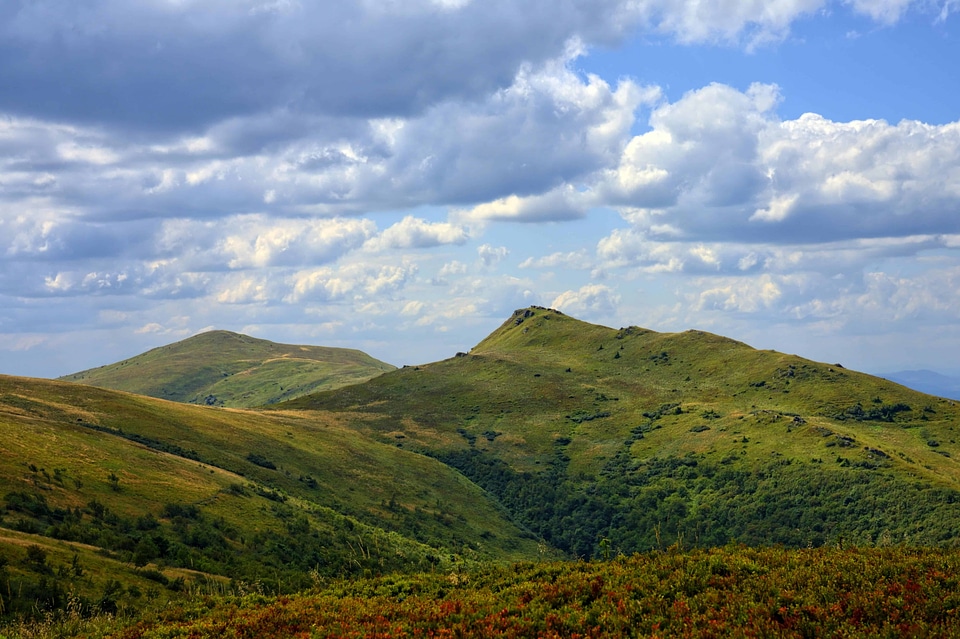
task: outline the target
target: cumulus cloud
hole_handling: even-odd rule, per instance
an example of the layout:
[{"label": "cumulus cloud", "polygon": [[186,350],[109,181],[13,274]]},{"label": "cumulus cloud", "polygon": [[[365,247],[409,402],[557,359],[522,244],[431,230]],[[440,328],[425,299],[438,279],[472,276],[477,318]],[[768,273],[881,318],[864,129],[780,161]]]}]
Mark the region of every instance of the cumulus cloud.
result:
[{"label": "cumulus cloud", "polygon": [[630,140],[616,169],[608,171],[596,189],[605,201],[620,206],[623,216],[648,239],[694,241],[829,242],[841,239],[908,236],[926,233],[956,234],[960,229],[960,218],[953,214],[960,202],[960,123],[932,125],[906,120],[893,125],[881,120],[834,122],[810,113],[795,120],[781,121],[774,112],[780,95],[774,86],[754,85],[744,92],[716,84],[689,93],[675,103],[660,106],[650,115],[651,130]]},{"label": "cumulus cloud", "polygon": [[[583,207],[566,183],[581,180],[615,160],[621,151],[623,140],[633,123],[637,107],[659,94],[655,89],[644,89],[625,79],[614,88],[597,76],[582,77],[569,68],[581,51],[573,50],[569,56],[538,67],[524,66],[512,84],[478,103],[441,103],[419,118],[407,120],[391,134],[389,156],[382,165],[392,177],[391,187],[420,201],[443,201],[450,204],[500,201],[465,216],[470,219],[505,218],[532,221],[555,217],[565,219],[582,215]],[[379,179],[369,186],[382,193],[383,186]]]},{"label": "cumulus cloud", "polygon": [[620,295],[613,289],[605,285],[597,284],[588,284],[577,290],[569,290],[562,293],[553,300],[550,306],[563,311],[588,317],[613,317],[620,302]]},{"label": "cumulus cloud", "polygon": [[[919,333],[932,330],[950,330],[960,316],[960,268],[951,262],[930,265],[924,270],[907,275],[870,270],[831,276],[814,271],[800,271],[789,273],[763,273],[737,277],[724,275],[686,279],[677,303],[672,309],[655,309],[654,313],[665,313],[666,321],[678,328],[693,326],[708,327],[725,334],[736,334],[749,325],[759,332],[769,333],[772,326],[779,326],[778,334],[785,330],[806,334],[805,340],[817,335],[816,341],[844,336],[848,339],[898,332],[909,326]],[[815,357],[820,347],[811,342],[808,356]],[[855,356],[865,361],[872,359],[870,354],[860,353]]]},{"label": "cumulus cloud", "polygon": [[459,275],[467,272],[467,265],[461,262],[454,260],[454,261],[446,263],[442,266],[438,274],[441,277],[452,275]]},{"label": "cumulus cloud", "polygon": [[284,298],[285,302],[294,303],[305,302],[334,302],[349,299],[356,301],[382,295],[387,296],[402,289],[417,273],[418,267],[412,263],[405,263],[398,265],[383,265],[355,263],[336,268],[328,267],[297,272],[289,278],[290,293]]},{"label": "cumulus cloud", "polygon": [[489,244],[484,244],[477,248],[477,253],[482,264],[486,267],[491,267],[502,261],[510,253],[506,246],[494,247]]},{"label": "cumulus cloud", "polygon": [[433,223],[408,215],[399,222],[386,229],[377,237],[368,241],[366,247],[374,251],[386,248],[429,248],[449,244],[463,244],[468,240],[467,230],[461,226],[450,223]]},{"label": "cumulus cloud", "polygon": [[766,274],[756,278],[740,278],[720,283],[700,292],[695,307],[698,311],[709,308],[746,313],[755,312],[764,308],[770,308],[782,295],[781,289],[771,276]]},{"label": "cumulus cloud", "polygon": [[[624,80],[614,88],[596,76],[583,77],[570,67],[584,49],[574,45],[560,57],[538,64],[525,63],[503,88],[470,101],[441,101],[413,114],[380,118],[310,116],[282,109],[271,113],[230,117],[197,134],[193,132],[163,137],[112,135],[99,128],[82,124],[68,126],[15,117],[0,125],[0,185],[0,208],[49,212],[47,217],[116,222],[155,218],[217,219],[236,215],[333,216],[409,208],[421,205],[467,205],[504,200],[479,211],[475,217],[529,220],[568,219],[584,215],[586,205],[571,183],[585,181],[593,172],[617,160],[639,105],[655,99],[659,92]],[[400,241],[405,228],[396,229],[389,241]]]},{"label": "cumulus cloud", "polygon": [[456,212],[457,217],[466,221],[474,222],[503,221],[529,222],[562,221],[580,218],[585,215],[590,203],[587,195],[568,184],[543,194],[524,197],[513,195],[477,205],[471,209]]},{"label": "cumulus cloud", "polygon": [[227,304],[258,304],[268,302],[275,294],[265,276],[261,276],[242,274],[244,275],[234,275],[223,279],[219,289],[215,295],[215,299],[218,303]]},{"label": "cumulus cloud", "polygon": [[[309,316],[309,325],[362,333],[373,346],[387,329],[378,318],[395,317],[438,334],[531,303],[544,303],[534,284],[511,274],[510,253],[523,255],[523,272],[547,279],[568,270],[595,282],[549,297],[569,311],[601,317],[615,311],[637,278],[685,277],[681,297],[691,312],[834,320],[861,303],[894,322],[893,303],[915,316],[942,322],[956,307],[950,266],[926,264],[895,276],[885,268],[916,256],[943,257],[960,244],[958,126],[876,121],[835,122],[812,113],[787,122],[778,117],[779,88],[758,83],[743,91],[715,83],[668,103],[660,90],[632,79],[606,80],[580,70],[591,48],[614,45],[639,29],[644,39],[719,43],[754,48],[786,37],[796,20],[841,11],[886,26],[920,10],[945,21],[957,3],[913,0],[779,0],[765,3],[724,0],[607,0],[567,3],[533,2],[441,0],[300,3],[280,1],[122,3],[118,0],[0,3],[0,140],[0,327],[28,337],[41,327],[126,325],[146,338],[200,326],[266,327]],[[615,207],[623,228],[595,224],[596,254],[539,236],[596,213],[599,207]],[[446,211],[445,222],[430,217],[424,211]]]},{"label": "cumulus cloud", "polygon": [[296,266],[329,262],[359,246],[374,234],[375,226],[371,220],[350,219],[292,220],[268,219],[263,216],[245,216],[234,220],[227,235],[218,241],[215,252],[232,269],[272,266]]}]

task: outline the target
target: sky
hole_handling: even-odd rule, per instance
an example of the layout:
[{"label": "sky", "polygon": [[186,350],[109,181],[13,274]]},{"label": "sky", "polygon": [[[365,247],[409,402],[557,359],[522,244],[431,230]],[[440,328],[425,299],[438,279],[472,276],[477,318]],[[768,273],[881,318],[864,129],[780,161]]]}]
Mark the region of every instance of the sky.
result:
[{"label": "sky", "polygon": [[469,350],[519,308],[540,304],[610,328],[632,325],[668,332],[698,328],[771,349],[878,374],[911,368],[960,373],[960,0],[268,0],[0,0],[0,373],[51,378],[116,361],[217,327],[279,342],[356,348],[395,365],[429,363]]}]

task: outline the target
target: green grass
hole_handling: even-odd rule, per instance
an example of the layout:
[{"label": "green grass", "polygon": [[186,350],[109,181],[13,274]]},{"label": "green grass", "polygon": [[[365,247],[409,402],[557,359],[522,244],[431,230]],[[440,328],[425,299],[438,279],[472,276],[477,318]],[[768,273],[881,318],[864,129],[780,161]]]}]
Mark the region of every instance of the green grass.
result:
[{"label": "green grass", "polygon": [[[634,327],[617,330],[585,323],[548,309],[531,308],[519,311],[467,355],[424,366],[402,369],[334,393],[321,393],[282,404],[283,408],[337,412],[358,431],[383,440],[403,435],[406,445],[450,463],[498,498],[518,520],[570,553],[596,557],[601,536],[619,539],[625,552],[650,549],[655,543],[653,528],[706,543],[736,539],[757,543],[825,543],[848,535],[872,544],[882,536],[915,543],[953,543],[960,534],[960,519],[944,501],[960,497],[959,445],[960,411],[954,401],[928,396],[875,377],[791,355],[753,349],[745,344],[699,331],[660,333]],[[779,483],[812,488],[798,493],[780,522],[772,500],[785,498]],[[880,509],[871,519],[855,513],[847,497],[855,485],[859,496]],[[800,512],[819,503],[828,524],[815,531]],[[750,518],[717,517],[717,509],[751,513]],[[890,494],[909,501],[905,509],[897,507]],[[677,502],[673,511],[662,505],[670,495]],[[801,535],[790,530],[806,525]]]},{"label": "green grass", "polygon": [[[325,576],[445,568],[456,563],[515,560],[537,556],[536,542],[511,522],[483,492],[457,472],[435,460],[406,451],[394,442],[380,443],[338,423],[338,418],[280,412],[270,413],[193,406],[67,383],[0,376],[0,427],[4,434],[0,467],[0,526],[31,534],[35,544],[46,544],[51,538],[101,547],[119,564],[136,562],[139,553],[148,562],[160,561],[170,568],[192,568],[208,575],[267,583],[284,590],[296,590],[310,583],[309,570]],[[0,539],[0,553],[10,544]],[[125,584],[124,570],[115,577]]]},{"label": "green grass", "polygon": [[[122,566],[140,563],[263,584],[270,591],[296,591],[312,585],[311,572],[322,578],[424,570],[447,573],[482,564],[560,556],[590,558],[662,549],[672,544],[712,548],[736,541],[754,546],[956,546],[960,536],[959,407],[955,403],[834,365],[763,350],[701,331],[659,333],[635,327],[615,329],[589,324],[545,308],[521,309],[469,353],[436,363],[385,372],[360,383],[304,396],[257,410],[195,406],[71,383],[0,377],[0,498],[0,525],[42,543],[85,543],[101,549],[125,585]],[[22,551],[10,550],[8,563],[39,588],[41,575],[24,568]],[[8,595],[8,609],[24,603]],[[0,553],[14,544],[0,540]]]},{"label": "green grass", "polygon": [[[400,370],[337,392],[317,394],[282,404],[282,408],[339,411],[358,430],[385,435],[403,434],[406,441],[432,451],[472,447],[458,429],[476,438],[472,448],[492,451],[519,470],[530,470],[553,455],[553,442],[559,437],[570,438],[571,470],[595,476],[636,427],[652,421],[643,415],[668,404],[680,405],[680,413],[655,420],[665,437],[633,445],[638,458],[708,452],[723,456],[739,449],[743,435],[762,446],[755,452],[805,459],[821,456],[825,450],[820,428],[855,438],[860,452],[865,446],[907,453],[915,463],[896,461],[897,466],[920,476],[955,486],[960,479],[960,466],[942,453],[960,454],[954,429],[960,427],[960,412],[955,402],[918,393],[879,378],[781,353],[755,350],[739,342],[696,331],[665,335],[641,329],[616,330],[587,324],[552,311],[527,309],[532,315],[519,324],[509,321],[465,356]],[[911,409],[894,415],[891,422],[835,418],[859,402],[865,409],[906,403]],[[711,427],[695,436],[688,431],[703,424]],[[483,433],[502,433],[490,441]],[[926,445],[931,439],[940,442],[938,448]],[[604,418],[579,419],[609,412]]]},{"label": "green grass", "polygon": [[141,394],[181,402],[243,408],[270,404],[318,391],[332,389],[363,381],[395,368],[356,350],[337,348],[279,344],[226,331],[210,331],[117,363],[64,376],[61,380]]}]

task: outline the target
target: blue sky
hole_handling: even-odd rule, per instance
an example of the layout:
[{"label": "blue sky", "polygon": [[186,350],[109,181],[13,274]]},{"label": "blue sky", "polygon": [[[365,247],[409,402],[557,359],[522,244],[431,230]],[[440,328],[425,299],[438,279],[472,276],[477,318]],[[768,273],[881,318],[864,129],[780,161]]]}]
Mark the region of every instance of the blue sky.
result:
[{"label": "blue sky", "polygon": [[279,341],[353,347],[398,365],[433,361],[470,348],[521,306],[541,304],[607,326],[638,325],[662,331],[703,329],[769,348],[876,373],[921,368],[960,374],[960,42],[958,0],[781,0],[757,3],[728,0],[577,0],[569,2],[490,0],[325,0],[152,0],[131,4],[120,0],[0,2],[0,373],[51,377],[111,362],[216,327]]},{"label": "blue sky", "polygon": [[777,112],[781,118],[795,118],[809,111],[837,121],[873,118],[894,122],[907,118],[940,125],[957,120],[956,86],[960,86],[960,66],[951,62],[960,59],[960,36],[951,21],[932,23],[930,13],[912,11],[894,25],[879,25],[839,7],[833,16],[802,19],[792,25],[790,35],[780,42],[746,53],[741,46],[685,46],[667,38],[636,38],[617,48],[598,47],[578,65],[585,71],[597,73],[613,83],[621,76],[631,76],[662,87],[669,100],[679,99],[684,93],[717,81],[743,90],[755,81],[780,85],[784,98]]}]

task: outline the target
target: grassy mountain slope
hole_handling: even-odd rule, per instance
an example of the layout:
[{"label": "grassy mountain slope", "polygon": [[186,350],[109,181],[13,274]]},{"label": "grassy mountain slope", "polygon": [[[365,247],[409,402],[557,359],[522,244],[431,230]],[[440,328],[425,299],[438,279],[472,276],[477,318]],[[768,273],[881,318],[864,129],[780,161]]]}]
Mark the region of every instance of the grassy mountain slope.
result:
[{"label": "grassy mountain slope", "polygon": [[421,367],[405,368],[340,391],[307,396],[282,404],[285,409],[314,409],[341,413],[353,428],[386,442],[402,437],[407,447],[426,452],[452,465],[496,496],[518,519],[561,548],[576,555],[597,555],[601,543],[612,543],[624,551],[643,550],[682,536],[696,544],[721,544],[735,538],[749,543],[820,544],[845,539],[862,543],[955,543],[960,537],[960,517],[951,504],[960,498],[960,446],[956,442],[960,411],[954,402],[918,393],[879,378],[785,354],[755,350],[742,343],[699,331],[665,334],[634,327],[617,330],[588,324],[544,308],[522,309],[468,354]]},{"label": "grassy mountain slope", "polygon": [[361,382],[394,368],[359,351],[350,349],[280,344],[226,331],[210,331],[117,363],[64,376],[61,380],[136,393],[173,401],[243,408],[269,404],[317,391],[333,389],[349,384]]},{"label": "grassy mountain slope", "polygon": [[[537,555],[535,541],[509,522],[480,489],[440,462],[405,451],[395,443],[374,442],[333,418],[200,407],[68,383],[0,376],[0,496],[0,525],[32,536],[29,545],[47,546],[52,539],[106,549],[108,556],[128,565],[111,577],[128,586],[139,578],[134,566],[163,566],[157,583],[177,580],[167,568],[189,568],[214,576],[270,583],[272,588],[299,588],[309,584],[308,570],[323,575],[441,568],[456,560],[517,559]],[[61,606],[69,575],[35,570],[35,583],[50,601]],[[0,542],[1,564],[31,566],[23,548]],[[87,587],[76,586],[92,601],[101,596],[102,579]],[[20,601],[0,593],[5,611],[16,609]]]}]

